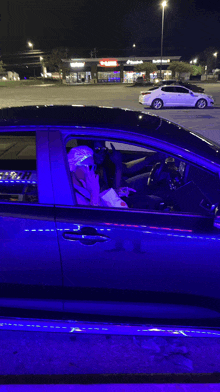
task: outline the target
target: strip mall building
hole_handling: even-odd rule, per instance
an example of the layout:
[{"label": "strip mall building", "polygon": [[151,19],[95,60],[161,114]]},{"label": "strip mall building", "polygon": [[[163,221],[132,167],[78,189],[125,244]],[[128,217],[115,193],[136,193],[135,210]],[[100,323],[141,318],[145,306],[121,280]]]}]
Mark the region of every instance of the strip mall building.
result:
[{"label": "strip mall building", "polygon": [[136,81],[137,77],[145,76],[145,72],[135,72],[135,66],[146,62],[151,62],[157,65],[158,69],[159,70],[149,75],[152,80],[160,76],[160,65],[161,67],[162,79],[168,79],[172,76],[171,72],[167,69],[171,62],[180,60],[181,56],[175,56],[165,57],[162,58],[162,67],[161,65],[161,57],[131,57],[109,58],[94,58],[72,59],[63,59],[63,61],[67,70],[66,82],[71,84],[84,82],[89,83],[91,82],[96,83],[120,82],[127,83],[131,83]]}]

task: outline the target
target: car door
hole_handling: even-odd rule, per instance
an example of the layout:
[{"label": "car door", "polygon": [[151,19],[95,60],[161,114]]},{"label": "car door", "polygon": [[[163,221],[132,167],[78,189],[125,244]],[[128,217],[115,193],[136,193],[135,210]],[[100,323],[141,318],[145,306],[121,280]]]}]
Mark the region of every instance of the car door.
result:
[{"label": "car door", "polygon": [[161,88],[161,97],[163,101],[165,107],[166,106],[175,106],[176,104],[177,93],[176,92],[175,87],[171,86],[166,86]]},{"label": "car door", "polygon": [[[111,208],[76,205],[71,183],[68,192],[66,184],[71,180],[64,153],[58,154],[62,147],[62,139],[59,135],[51,134],[53,149],[51,158],[53,182],[56,189],[55,193],[56,211],[56,224],[62,261],[65,304],[63,308],[67,311],[92,313],[97,311],[97,301],[116,301],[173,303],[211,307],[220,300],[219,279],[220,274],[219,251],[220,231],[213,228],[213,217],[190,213],[173,213],[156,210],[144,210]],[[58,192],[58,187],[62,178],[66,190],[66,194]],[[83,301],[87,301],[87,305],[83,305]],[[57,167],[57,160],[61,166]],[[63,165],[60,164],[63,156]]]},{"label": "car door", "polygon": [[[24,298],[28,298],[33,300],[38,298],[51,299],[56,297],[62,285],[61,265],[54,216],[54,209],[48,150],[48,131],[30,132],[23,127],[21,132],[17,131],[13,133],[9,131],[0,132],[0,228],[1,272],[0,276],[1,286],[1,305],[5,305],[6,297],[13,298],[12,307],[19,306],[19,301],[23,301],[21,306],[24,306]],[[44,306],[41,302],[40,308]]]},{"label": "car door", "polygon": [[191,94],[190,90],[184,87],[179,87],[177,86],[175,87],[177,95],[176,96],[176,104],[178,104],[180,106],[194,106],[194,95]]}]

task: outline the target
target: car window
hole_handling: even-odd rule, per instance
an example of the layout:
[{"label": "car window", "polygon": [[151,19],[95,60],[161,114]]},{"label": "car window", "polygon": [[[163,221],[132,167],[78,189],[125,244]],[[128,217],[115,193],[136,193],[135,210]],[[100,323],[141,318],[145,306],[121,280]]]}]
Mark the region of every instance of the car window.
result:
[{"label": "car window", "polygon": [[[100,194],[107,192],[112,188],[116,194],[113,198],[117,196],[126,203],[126,208],[142,210],[157,211],[169,213],[188,213],[204,215],[210,214],[214,207],[219,203],[220,197],[220,182],[217,176],[178,157],[172,156],[168,153],[146,147],[124,143],[107,141],[79,140],[71,139],[66,145],[66,150],[68,154],[77,147],[89,147],[92,151],[94,162],[89,162],[90,166],[95,165],[94,169],[95,173],[99,178]],[[80,173],[82,181],[77,183],[78,187],[73,186],[77,198],[77,191],[81,192],[78,198],[78,205],[90,205],[90,200],[88,192],[83,192],[86,187],[86,183],[82,173]],[[99,206],[112,207],[120,207],[120,203],[115,205],[110,203]],[[70,167],[70,172],[74,169]]]},{"label": "car window", "polygon": [[174,93],[176,92],[175,87],[169,86],[167,87],[162,87],[161,90],[165,92]]},{"label": "car window", "polygon": [[176,88],[176,92],[180,93],[184,93],[188,94],[189,92],[190,91],[183,87],[174,87]]},{"label": "car window", "polygon": [[26,133],[25,135],[21,135],[18,133],[5,133],[0,133],[0,202],[9,201],[37,203],[38,201],[37,181],[36,160],[36,137],[35,132]]}]

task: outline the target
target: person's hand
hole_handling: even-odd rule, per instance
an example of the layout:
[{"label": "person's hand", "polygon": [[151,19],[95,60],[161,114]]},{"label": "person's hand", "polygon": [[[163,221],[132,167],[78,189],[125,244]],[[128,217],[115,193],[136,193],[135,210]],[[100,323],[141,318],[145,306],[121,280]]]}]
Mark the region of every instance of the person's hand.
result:
[{"label": "person's hand", "polygon": [[110,143],[112,149],[112,153],[110,155],[109,153],[110,160],[114,163],[117,168],[122,166],[122,156],[120,152],[121,151],[117,151],[112,143]]},{"label": "person's hand", "polygon": [[100,190],[99,181],[99,177],[98,173],[97,176],[94,171],[95,170],[89,170],[89,167],[86,167],[85,176],[85,180],[80,180],[84,188],[85,188],[91,193],[98,193],[99,195]]},{"label": "person's hand", "polygon": [[119,197],[128,197],[130,192],[136,192],[136,190],[132,188],[126,187],[122,187],[118,188],[117,192]]},{"label": "person's hand", "polygon": [[94,171],[93,170],[89,170],[89,167],[86,168],[85,176],[85,180],[80,180],[84,188],[88,190],[91,196],[90,201],[92,205],[98,205],[99,203],[99,196],[100,190],[99,179],[99,175],[96,175]]}]

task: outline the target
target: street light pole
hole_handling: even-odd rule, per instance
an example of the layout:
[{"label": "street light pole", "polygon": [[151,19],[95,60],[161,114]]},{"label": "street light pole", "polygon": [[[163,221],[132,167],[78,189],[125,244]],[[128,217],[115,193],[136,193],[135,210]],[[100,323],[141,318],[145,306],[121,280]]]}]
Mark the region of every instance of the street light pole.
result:
[{"label": "street light pole", "polygon": [[214,52],[216,53],[213,53],[213,55],[215,58],[215,69],[217,66],[217,56],[218,52]]},{"label": "street light pole", "polygon": [[163,49],[163,38],[164,22],[164,9],[167,3],[165,2],[167,1],[163,1],[162,4],[162,23],[161,38],[161,55],[160,70],[160,79],[162,76],[162,65]]},{"label": "street light pole", "polygon": [[[33,43],[29,41],[28,44],[28,45],[32,50],[33,52],[33,47],[34,47]],[[34,68],[34,79],[35,77],[35,66]]]}]

